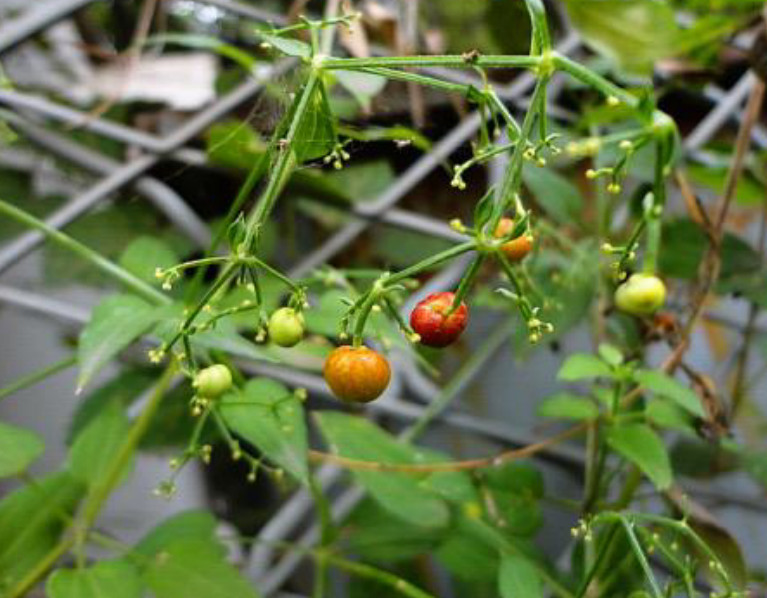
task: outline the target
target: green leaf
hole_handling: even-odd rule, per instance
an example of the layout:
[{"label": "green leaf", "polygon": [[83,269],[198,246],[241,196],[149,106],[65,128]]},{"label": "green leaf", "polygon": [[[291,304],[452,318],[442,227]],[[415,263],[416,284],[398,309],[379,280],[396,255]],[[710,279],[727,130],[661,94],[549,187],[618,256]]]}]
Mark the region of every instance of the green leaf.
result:
[{"label": "green leaf", "polygon": [[140,236],[131,242],[121,255],[119,261],[121,266],[146,282],[158,286],[161,282],[155,274],[157,268],[165,269],[174,266],[179,262],[179,258],[173,250],[164,242],[154,237]]},{"label": "green leaf", "polygon": [[498,583],[499,591],[502,598],[540,598],[544,596],[542,580],[534,565],[526,557],[508,554],[503,554],[499,570]]},{"label": "green leaf", "polygon": [[[663,223],[662,234],[664,249],[659,256],[659,269],[663,275],[684,279],[692,279],[696,276],[708,243],[705,233],[698,224],[688,219],[678,219]],[[752,274],[760,270],[760,259],[758,253],[744,240],[730,233],[726,233],[723,238],[721,251],[722,267],[720,286],[726,285],[729,279],[742,275]]]},{"label": "green leaf", "polygon": [[654,424],[661,427],[678,430],[687,433],[695,434],[695,430],[694,423],[688,412],[680,408],[675,404],[669,402],[654,400],[647,405],[645,412],[649,420]]},{"label": "green leaf", "polygon": [[31,463],[37,459],[44,451],[44,441],[36,434],[28,430],[5,423],[0,420],[0,478],[12,476],[25,471]]},{"label": "green leaf", "polygon": [[[705,518],[698,518],[694,516],[687,521],[691,528],[716,555],[721,562],[735,589],[744,590],[748,584],[749,574],[747,563],[740,546],[734,536],[716,521]],[[711,568],[709,556],[695,544],[691,550],[707,571],[706,577],[714,584],[724,590],[720,572]]]},{"label": "green leaf", "polygon": [[142,557],[151,557],[159,553],[169,545],[181,541],[204,541],[215,544],[215,533],[217,521],[209,511],[185,511],[169,518],[160,523],[152,530],[134,547],[133,551]]},{"label": "green leaf", "polygon": [[413,525],[393,516],[369,497],[354,510],[347,522],[349,531],[348,538],[348,550],[364,560],[390,563],[399,562],[411,559],[418,555],[430,553],[445,534],[444,530],[425,528]]},{"label": "green leaf", "polygon": [[263,41],[271,45],[281,52],[289,56],[304,58],[309,58],[311,55],[311,47],[307,44],[299,40],[273,35],[260,31],[255,32]]},{"label": "green leaf", "polygon": [[81,332],[78,347],[78,358],[80,369],[77,384],[79,392],[99,369],[144,333],[168,312],[166,307],[156,307],[137,297],[129,295],[115,295],[106,299],[96,307],[90,321]]},{"label": "green leaf", "polygon": [[[685,170],[692,183],[700,186],[707,187],[716,194],[720,196],[724,193],[729,170],[728,166],[707,166],[696,164],[688,164]],[[763,185],[746,172],[739,176],[734,198],[739,203],[746,206],[752,206],[760,204],[764,200],[765,189]]]},{"label": "green leaf", "polygon": [[619,349],[607,343],[599,343],[598,350],[599,355],[605,362],[614,367],[616,367],[622,364],[624,360],[622,353]]},{"label": "green leaf", "polygon": [[340,171],[333,171],[326,176],[338,190],[346,196],[351,203],[362,203],[373,200],[382,193],[392,184],[396,177],[394,170],[390,163],[384,160],[366,161],[343,167]]},{"label": "green leaf", "polygon": [[700,397],[691,389],[683,385],[675,379],[660,371],[652,370],[639,370],[634,375],[635,380],[639,385],[648,389],[657,395],[671,400],[680,407],[692,414],[698,417],[705,417],[705,412]]},{"label": "green leaf", "polygon": [[629,424],[610,427],[607,434],[607,441],[610,446],[624,457],[638,466],[660,490],[667,489],[672,483],[672,473],[669,455],[661,438],[648,426],[644,424]]},{"label": "green leaf", "polygon": [[300,163],[324,156],[334,148],[337,142],[337,136],[335,118],[332,113],[328,102],[324,85],[320,82],[315,88],[307,104],[303,116],[296,132],[293,146],[298,162]]},{"label": "green leaf", "polygon": [[257,378],[249,381],[242,390],[226,394],[221,401],[220,411],[228,426],[241,437],[253,444],[273,462],[284,468],[302,482],[308,483],[308,468],[307,453],[308,449],[307,432],[303,404],[292,392],[275,380],[264,378]]},{"label": "green leaf", "polygon": [[588,45],[597,51],[613,60],[623,69],[630,72],[650,73],[654,62],[673,53],[677,29],[673,10],[669,4],[652,0],[566,0],[566,6],[572,22]]},{"label": "green leaf", "polygon": [[363,108],[369,109],[371,100],[383,90],[387,83],[387,78],[380,76],[362,72],[336,70],[334,75],[339,84],[347,90]]},{"label": "green leaf", "polygon": [[238,571],[226,561],[218,545],[208,540],[184,539],[172,542],[155,555],[146,568],[144,579],[156,598],[256,598],[259,594]]},{"label": "green leaf", "polygon": [[492,214],[495,197],[495,190],[491,187],[480,200],[476,203],[473,214],[473,226],[478,230],[482,228],[489,220]]},{"label": "green leaf", "polygon": [[[351,472],[356,479],[382,507],[392,514],[415,525],[432,528],[445,526],[450,518],[447,506],[441,498],[423,487],[422,481],[426,476],[389,472],[357,470]],[[344,457],[372,462],[395,463],[414,463],[418,458],[418,451],[412,447],[399,442],[374,424],[362,418],[334,412],[320,412],[315,414],[320,429],[326,441],[334,453]]]},{"label": "green leaf", "polygon": [[74,440],[86,426],[113,402],[117,403],[125,407],[130,405],[156,381],[157,377],[156,373],[152,368],[138,366],[125,369],[103,385],[90,392],[78,405],[69,424],[66,441],[67,445],[71,445]]},{"label": "green leaf", "polygon": [[36,479],[36,481],[6,496],[0,503],[0,594],[5,589],[17,583],[28,573],[54,548],[66,526],[66,521],[61,515],[71,515],[75,510],[86,488],[75,478],[65,471]]},{"label": "green leaf", "polygon": [[92,567],[73,569],[57,569],[49,578],[46,584],[46,593],[49,598],[143,598],[143,585],[136,567],[126,560],[101,561]]},{"label": "green leaf", "polygon": [[573,381],[601,377],[611,378],[613,374],[609,366],[602,360],[592,355],[586,354],[574,354],[569,356],[558,372],[557,378],[566,381]]},{"label": "green leaf", "polygon": [[566,178],[551,168],[542,168],[526,163],[522,173],[524,183],[530,189],[536,200],[552,218],[562,224],[576,224],[580,225],[582,221],[583,203],[581,194],[577,187]]},{"label": "green leaf", "polygon": [[[82,431],[75,439],[69,453],[68,462],[68,469],[72,474],[83,482],[91,486],[96,485],[101,482],[110,465],[124,442],[130,427],[130,423],[120,404],[116,402],[112,402],[103,409]],[[126,475],[133,465],[129,463],[121,475]]]},{"label": "green leaf", "polygon": [[498,467],[494,467],[484,471],[484,479],[486,484],[493,489],[507,492],[524,497],[539,499],[544,496],[544,481],[542,473],[529,463],[519,462],[510,462]]},{"label": "green leaf", "polygon": [[212,163],[225,167],[246,170],[252,168],[255,162],[261,159],[266,151],[266,145],[258,133],[248,122],[233,120],[214,124],[205,133],[207,156]]},{"label": "green leaf", "polygon": [[558,393],[543,400],[537,410],[538,415],[545,417],[584,420],[593,419],[599,416],[599,410],[595,404],[590,399],[569,394],[570,393]]}]

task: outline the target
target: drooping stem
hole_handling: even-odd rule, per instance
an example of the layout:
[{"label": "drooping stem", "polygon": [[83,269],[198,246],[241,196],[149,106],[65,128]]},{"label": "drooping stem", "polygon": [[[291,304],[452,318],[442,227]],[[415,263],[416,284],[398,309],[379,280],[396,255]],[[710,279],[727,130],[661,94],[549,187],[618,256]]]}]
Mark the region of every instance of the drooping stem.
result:
[{"label": "drooping stem", "polygon": [[0,213],[4,214],[24,225],[42,232],[50,240],[61,247],[79,256],[106,274],[110,277],[149,301],[156,304],[165,304],[171,301],[159,291],[134,275],[68,235],[52,227],[24,211],[0,199]]},{"label": "drooping stem", "polygon": [[49,377],[74,365],[77,363],[77,355],[70,355],[63,359],[20,378],[14,382],[1,389],[0,390],[0,400],[5,398],[23,389],[33,385]]}]

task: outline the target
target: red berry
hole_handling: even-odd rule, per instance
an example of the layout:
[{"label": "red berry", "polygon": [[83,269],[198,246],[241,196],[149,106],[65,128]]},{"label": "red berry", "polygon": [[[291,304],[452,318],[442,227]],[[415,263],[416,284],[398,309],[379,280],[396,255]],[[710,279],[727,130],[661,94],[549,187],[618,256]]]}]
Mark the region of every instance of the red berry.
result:
[{"label": "red berry", "polygon": [[388,361],[380,354],[366,347],[341,346],[332,351],[326,360],[323,370],[323,375],[328,385],[336,397],[344,401],[359,403],[367,403],[381,395],[388,385],[391,373]]},{"label": "red berry", "polygon": [[415,306],[411,314],[410,319],[411,328],[420,336],[420,341],[425,345],[433,347],[444,347],[454,342],[467,326],[469,313],[467,305],[463,302],[450,314],[455,296],[453,292],[442,292],[429,295]]}]

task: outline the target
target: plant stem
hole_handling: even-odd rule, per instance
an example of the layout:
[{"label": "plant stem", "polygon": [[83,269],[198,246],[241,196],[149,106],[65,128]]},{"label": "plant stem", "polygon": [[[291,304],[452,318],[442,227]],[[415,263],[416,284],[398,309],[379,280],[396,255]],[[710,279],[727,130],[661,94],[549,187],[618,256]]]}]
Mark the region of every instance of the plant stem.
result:
[{"label": "plant stem", "polygon": [[477,245],[473,240],[455,246],[423,260],[411,266],[391,275],[385,279],[385,286],[390,286],[400,281],[426,270],[443,262],[468,252],[476,249]]},{"label": "plant stem", "polygon": [[458,288],[455,293],[454,299],[450,309],[447,315],[452,314],[459,306],[470,290],[478,272],[483,263],[487,255],[479,252],[473,260],[463,275],[459,284]]},{"label": "plant stem", "polygon": [[246,232],[245,248],[250,249],[253,241],[258,239],[259,229],[265,222],[271,212],[278,197],[297,162],[296,150],[293,146],[296,141],[296,137],[310,100],[320,82],[320,70],[312,68],[305,84],[299,95],[294,102],[295,108],[289,128],[284,138],[277,141],[278,157],[272,169],[272,173],[266,188],[258,202],[246,220]]},{"label": "plant stem", "polygon": [[574,61],[567,57],[556,52],[552,52],[552,60],[555,67],[559,70],[566,72],[576,79],[584,83],[600,92],[607,97],[613,96],[630,107],[635,108],[639,106],[639,100],[628,92],[612,83],[588,68]]},{"label": "plant stem", "polygon": [[389,68],[424,67],[472,68],[478,67],[493,68],[533,68],[539,65],[541,61],[540,57],[521,55],[481,55],[477,56],[463,55],[429,55],[425,56],[402,56],[359,58],[326,58],[322,63],[322,68],[330,70],[355,70],[380,67]]},{"label": "plant stem", "polygon": [[78,241],[22,210],[0,199],[0,213],[5,214],[20,223],[41,232],[53,242],[79,256],[115,280],[149,301],[156,304],[165,304],[170,303],[170,299],[160,292],[142,280]]},{"label": "plant stem", "polygon": [[603,544],[592,565],[577,592],[574,598],[581,598],[586,595],[586,593],[593,579],[610,550],[612,542],[619,528],[618,525],[613,524],[608,532]]},{"label": "plant stem", "polygon": [[[414,83],[438,89],[450,93],[459,93],[465,96],[469,96],[472,92],[473,88],[469,85],[445,81],[437,78],[406,71],[402,71],[390,68],[378,67],[371,67],[369,68],[361,68],[349,69],[357,72],[361,72],[380,76],[392,80],[397,80]],[[347,70],[345,69],[335,69],[338,70]]]},{"label": "plant stem", "polygon": [[658,585],[657,581],[646,557],[643,549],[634,531],[632,522],[628,521],[625,517],[619,516],[620,522],[626,532],[629,542],[642,569],[649,582],[655,598],[663,598],[663,595]]},{"label": "plant stem", "polygon": [[32,570],[8,592],[7,598],[18,598],[22,596],[38,582],[56,563],[67,551],[87,538],[89,528],[93,525],[104,503],[111,493],[149,425],[175,373],[175,364],[169,364],[159,381],[145,408],[133,424],[117,454],[109,466],[100,482],[93,487],[87,498],[78,522],[74,527],[74,533],[67,535],[60,540],[53,549],[40,559]]},{"label": "plant stem", "polygon": [[33,385],[59,372],[68,368],[77,363],[77,356],[73,354],[63,359],[24,376],[0,390],[0,401],[18,391]]},{"label": "plant stem", "polygon": [[126,466],[144,435],[151,421],[158,409],[176,373],[175,363],[170,363],[164,371],[146,405],[131,427],[121,447],[100,481],[93,488],[83,509],[80,525],[86,532],[94,523],[104,503],[116,485]]},{"label": "plant stem", "polygon": [[[226,235],[229,227],[241,209],[256,184],[264,174],[269,158],[274,150],[274,140],[272,140],[266,152],[257,160],[253,164],[245,180],[241,186],[224,219],[222,224],[218,229],[207,250],[205,255],[209,256],[213,254],[221,243]],[[198,289],[203,280],[207,267],[202,267],[196,273],[186,294],[186,299],[190,300],[195,296]]]},{"label": "plant stem", "polygon": [[[518,141],[515,145],[502,182],[496,197],[488,227],[490,231],[495,231],[508,205],[512,202],[521,183],[521,176],[524,153],[526,149],[526,143],[530,136],[538,114],[539,104],[549,80],[548,77],[543,76],[538,79],[526,114],[519,135]],[[518,219],[521,214],[515,215]]]}]

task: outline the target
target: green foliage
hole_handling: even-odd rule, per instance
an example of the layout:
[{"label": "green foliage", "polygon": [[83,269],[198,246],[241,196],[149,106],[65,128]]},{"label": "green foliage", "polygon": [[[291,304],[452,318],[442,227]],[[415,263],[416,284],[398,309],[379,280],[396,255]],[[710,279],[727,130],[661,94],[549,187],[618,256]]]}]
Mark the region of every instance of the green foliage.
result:
[{"label": "green foliage", "polygon": [[567,0],[566,4],[568,13],[574,25],[587,43],[597,51],[607,56],[625,70],[632,72],[648,73],[656,60],[669,56],[674,50],[677,29],[673,10],[667,3],[650,0]]},{"label": "green foliage", "polygon": [[298,398],[279,382],[265,378],[250,379],[241,391],[230,393],[224,396],[221,403],[221,412],[229,427],[237,434],[255,446],[270,460],[278,466],[283,467],[300,481],[307,483],[309,474],[307,459],[307,434],[303,404]]},{"label": "green foliage", "polygon": [[144,579],[156,598],[177,598],[182,595],[187,595],[202,598],[255,598],[259,595],[251,585],[231,564],[227,563],[218,547],[209,540],[200,540],[190,539],[174,541],[164,546],[162,552],[154,556],[144,573]]},{"label": "green foliage", "polygon": [[666,489],[672,484],[672,472],[670,460],[665,446],[662,440],[649,426],[642,424],[626,424],[609,427],[607,434],[607,443],[617,452],[640,468],[660,490]]},{"label": "green foliage", "polygon": [[69,569],[58,569],[49,578],[46,585],[46,593],[51,598],[140,598],[143,594],[143,589],[137,568],[127,560],[116,560],[112,561],[102,561],[89,568]]},{"label": "green foliage", "polygon": [[543,417],[559,418],[579,420],[585,420],[592,419],[598,416],[599,410],[592,400],[567,393],[558,393],[545,399],[539,406],[537,410],[538,414]]},{"label": "green foliage", "polygon": [[504,555],[501,561],[499,577],[499,591],[502,598],[542,598],[544,594],[543,583],[536,569],[526,558],[514,555]]},{"label": "green foliage", "polygon": [[33,432],[19,427],[0,422],[0,478],[12,476],[24,472],[42,453],[45,447],[43,439]]},{"label": "green foliage", "polygon": [[66,516],[72,515],[84,493],[84,486],[75,478],[66,471],[37,478],[34,482],[5,496],[0,503],[0,589],[6,590],[14,586],[36,567],[39,561],[56,545],[67,526]]},{"label": "green foliage", "polygon": [[[437,493],[424,487],[424,477],[410,474],[358,470],[353,473],[356,479],[382,507],[392,514],[414,525],[430,528],[446,527],[449,520],[448,506]],[[415,463],[424,458],[415,448],[399,442],[371,423],[361,418],[330,412],[316,413],[317,423],[331,449],[340,456],[366,461],[389,463]]]},{"label": "green foliage", "polygon": [[[225,37],[257,39],[257,51],[204,34],[170,33],[148,42],[211,51],[240,66],[222,74],[221,86],[254,75],[258,61],[289,59],[298,68],[276,127],[268,97],[237,117],[211,125],[204,136],[206,154],[218,177],[246,178],[229,215],[221,217],[232,198],[210,193],[219,245],[179,264],[191,246],[166,233],[158,216],[125,196],[58,232],[34,217],[48,213],[60,200],[27,206],[31,190],[26,178],[0,172],[14,203],[0,202],[0,214],[49,236],[57,250],[46,250],[47,280],[100,284],[106,274],[134,293],[109,296],[98,305],[78,338],[78,392],[136,342],[153,346],[148,356],[165,370],[130,363],[82,400],[70,423],[65,471],[31,480],[25,473],[44,448],[36,434],[0,422],[0,476],[18,476],[26,485],[0,500],[0,593],[18,598],[50,573],[45,590],[52,597],[258,598],[258,590],[230,563],[210,512],[181,513],[161,523],[132,548],[96,531],[101,510],[140,450],[172,450],[171,471],[157,492],[171,497],[178,471],[197,458],[212,465],[215,479],[228,457],[245,462],[244,480],[234,480],[228,519],[253,521],[249,490],[260,468],[279,481],[283,470],[313,493],[320,523],[320,547],[297,548],[316,562],[315,596],[328,595],[325,568],[334,566],[365,579],[350,586],[349,595],[389,589],[424,598],[424,557],[432,557],[449,573],[456,596],[518,598],[603,596],[676,595],[705,575],[723,596],[747,585],[750,575],[738,543],[694,502],[678,504],[673,476],[712,476],[741,469],[766,486],[764,447],[739,445],[716,415],[718,393],[703,394],[699,377],[684,355],[698,312],[694,294],[706,253],[720,249],[721,271],[712,272],[714,293],[742,296],[757,310],[767,305],[762,254],[744,237],[726,232],[721,243],[694,220],[663,215],[672,200],[670,173],[683,168],[694,185],[721,195],[730,176],[730,142],[713,144],[706,167],[686,164],[676,125],[659,108],[667,99],[643,83],[655,62],[674,56],[719,68],[717,42],[757,16],[761,4],[719,0],[720,15],[704,2],[675,3],[689,12],[690,28],[680,32],[672,3],[649,0],[566,0],[566,10],[585,42],[603,56],[585,66],[553,51],[543,2],[480,1],[422,4],[423,16],[439,19],[446,44],[456,53],[390,57],[387,52],[353,60],[323,54],[328,27],[355,25],[356,14],[314,21],[302,17],[281,30],[238,23]],[[457,370],[425,408],[400,401],[397,413],[415,413],[415,425],[397,438],[393,421],[334,411],[307,411],[306,392],[265,377],[247,378],[252,362],[281,362],[280,367],[315,371],[336,343],[372,346],[385,356],[394,348],[434,377]],[[536,411],[564,433],[537,438],[525,448],[465,444],[452,455],[426,447],[454,440],[436,433],[415,444],[432,419],[472,422],[454,407],[510,329],[514,359],[524,359],[542,346],[561,352],[556,392],[540,400]],[[421,283],[460,256],[474,258],[455,286],[460,299],[471,304],[486,327],[498,326],[498,309],[506,322],[486,340],[474,336],[441,353],[415,350],[419,339],[399,309]],[[445,90],[483,115],[479,135],[454,152],[396,121],[409,109],[433,108]],[[669,278],[669,313],[616,314],[615,284],[637,272]],[[545,507],[575,509],[581,517],[572,530],[572,571],[547,560],[534,541],[544,523]],[[367,495],[348,518],[331,518],[325,490],[313,479],[315,462],[336,464]],[[583,501],[546,491],[542,471],[518,459],[549,453],[554,462],[579,463],[583,446]],[[302,314],[309,335],[294,347],[261,346],[270,315],[282,305]],[[402,189],[396,175],[412,157],[408,146],[435,153],[413,169],[444,163],[456,189],[434,190],[450,178],[438,171],[419,188]],[[529,70],[536,82],[523,115],[510,111],[499,82],[508,80],[508,68]],[[750,155],[733,197],[745,211],[763,200],[764,174]],[[395,213],[414,230],[380,225],[374,198],[409,191],[405,202],[419,217]],[[514,218],[517,233],[535,239],[529,256],[505,256],[494,233],[501,218]],[[552,127],[547,91],[552,75],[566,76],[568,123]],[[211,366],[233,374],[223,395],[190,383]],[[320,258],[332,252],[334,261],[294,279],[278,270],[300,257]],[[398,79],[430,88],[399,106],[386,76],[394,68]],[[364,28],[376,44],[389,44],[393,19],[367,14]],[[500,185],[489,186],[470,169],[502,156],[507,161]],[[419,232],[432,227],[421,211],[447,219],[461,242]],[[123,159],[123,148],[78,129],[70,137]],[[646,477],[671,504],[646,508],[636,493]],[[668,341],[676,360],[654,370],[654,341]],[[115,553],[107,560],[85,562],[92,542]],[[441,108],[426,113],[429,137],[448,112]],[[129,421],[126,408],[153,387],[139,415]],[[133,106],[109,112],[119,122],[133,124]],[[167,176],[179,193],[199,180]],[[587,330],[595,350],[573,353]],[[337,243],[354,238],[354,252],[336,255]],[[10,388],[29,386],[45,376],[33,374]],[[513,394],[537,387],[515,379]],[[750,331],[739,354],[748,366]],[[603,73],[640,88],[621,89]],[[442,79],[447,68],[464,70],[463,76]],[[402,398],[419,379],[407,375]],[[440,43],[429,29],[418,40]],[[362,234],[362,219],[374,224],[371,234]],[[389,364],[398,382],[399,355]],[[360,128],[360,114],[378,124]],[[477,405],[466,400],[459,409],[473,412]],[[341,372],[354,384],[359,370]],[[309,449],[323,439],[328,452]],[[512,144],[498,145],[504,129]],[[19,231],[1,222],[2,234]],[[302,255],[318,243],[320,254]],[[659,562],[669,575],[654,575]],[[579,446],[555,447],[566,439]]]},{"label": "green foliage", "polygon": [[[123,410],[122,406],[116,401],[111,401],[99,411],[97,415],[75,437],[68,456],[68,468],[71,473],[85,484],[91,486],[102,482],[112,462],[125,441],[129,427],[129,421]],[[130,466],[121,475],[128,475]]]},{"label": "green foliage", "polygon": [[129,295],[116,295],[106,299],[96,308],[90,321],[81,333],[78,348],[78,360],[80,371],[78,378],[78,389],[82,389],[97,372],[109,361],[144,333],[153,325],[169,315],[167,307],[158,308],[137,297]]}]

